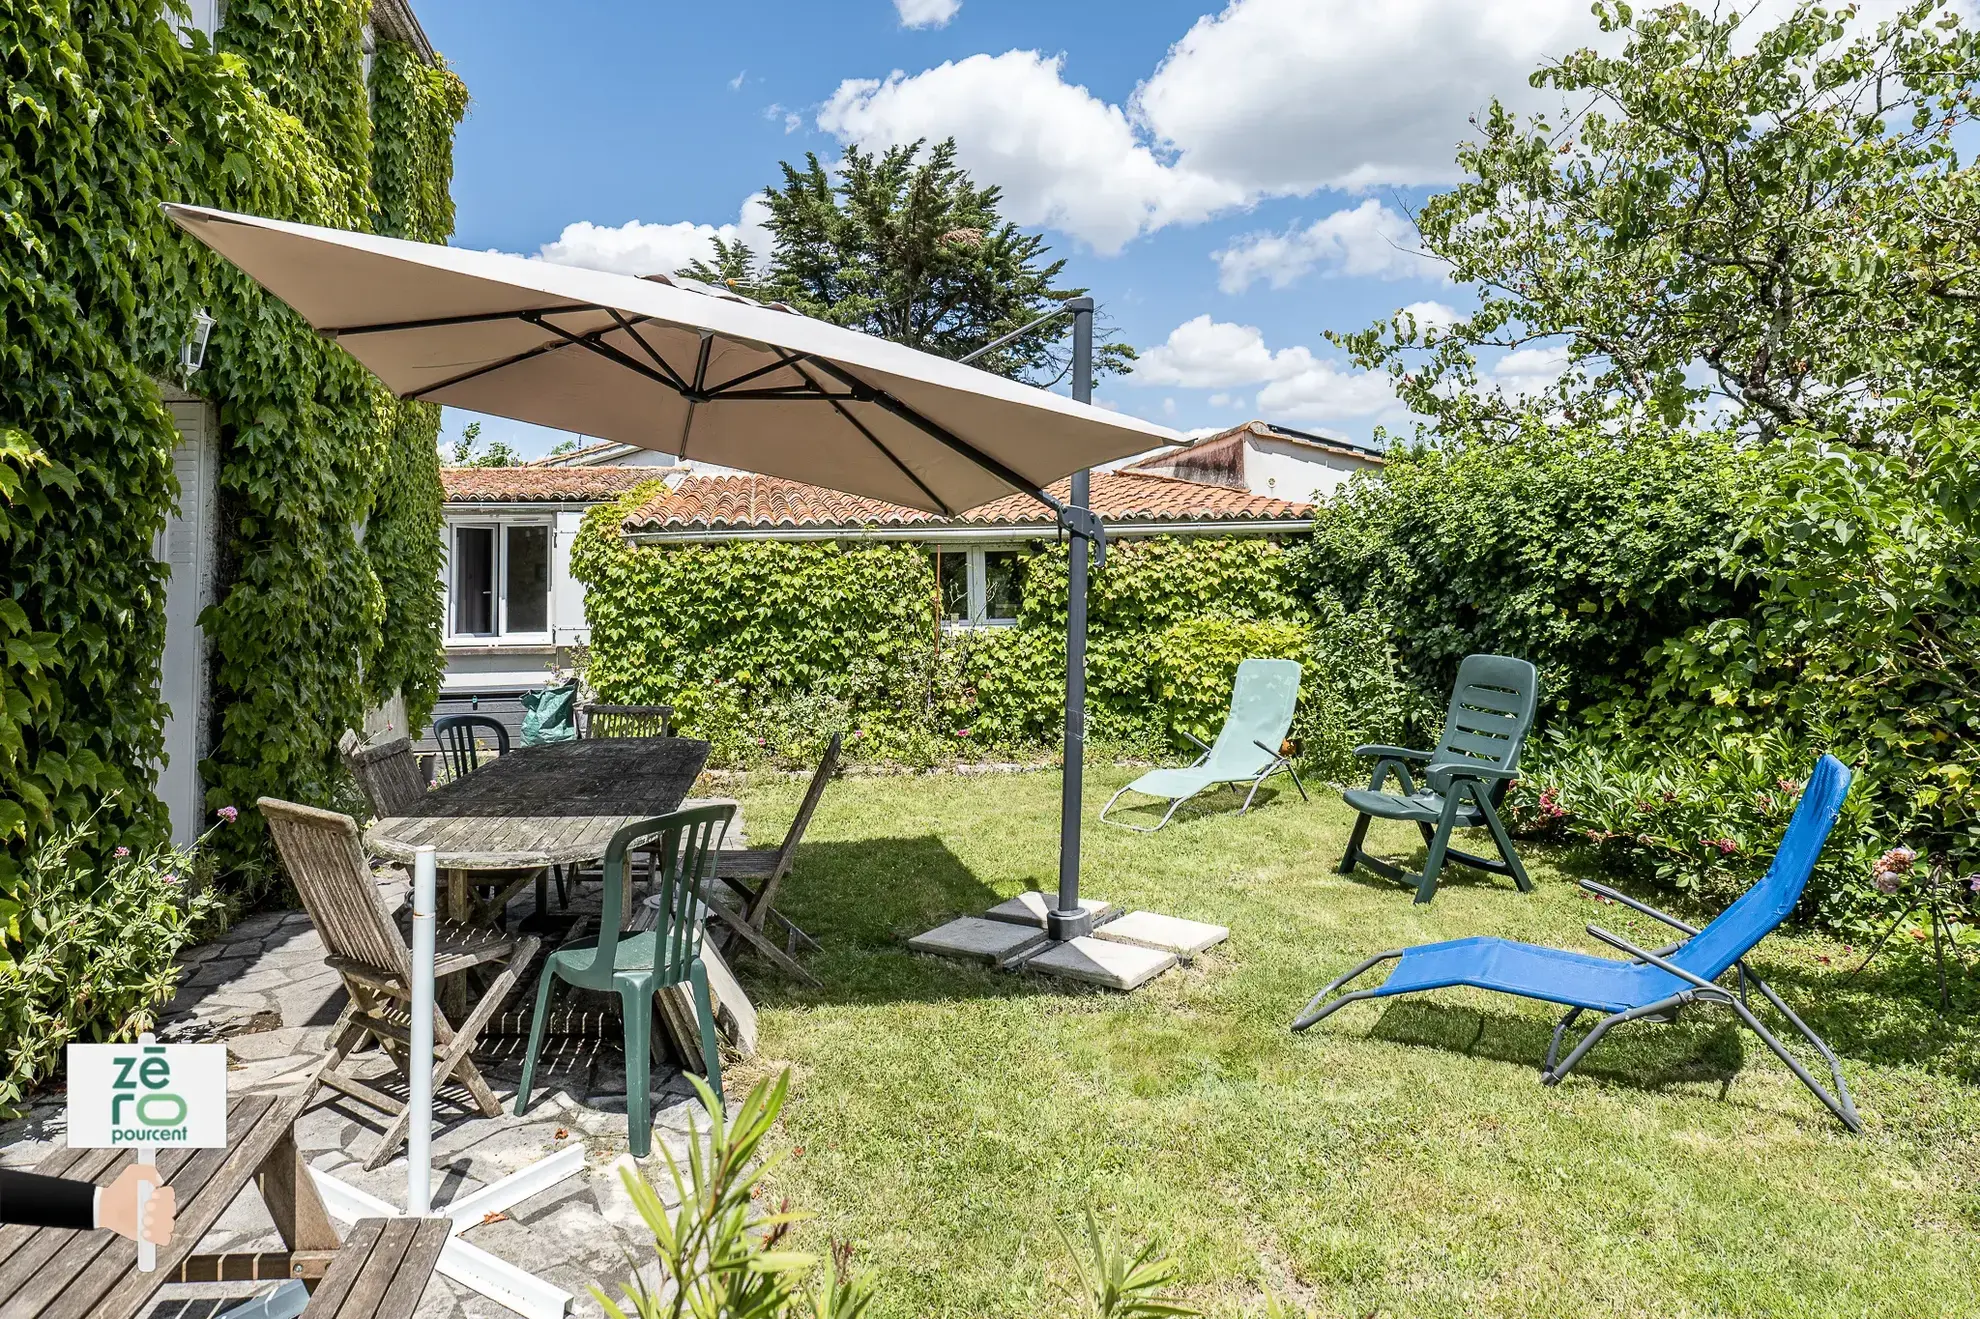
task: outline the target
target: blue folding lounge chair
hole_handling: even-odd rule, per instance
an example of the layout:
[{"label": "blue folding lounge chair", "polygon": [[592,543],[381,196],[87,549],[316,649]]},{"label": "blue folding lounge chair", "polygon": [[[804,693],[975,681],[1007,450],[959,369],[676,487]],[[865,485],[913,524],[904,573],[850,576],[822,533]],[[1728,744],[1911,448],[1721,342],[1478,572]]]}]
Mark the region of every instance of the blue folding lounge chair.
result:
[{"label": "blue folding lounge chair", "polygon": [[[1151,770],[1114,794],[1100,811],[1100,820],[1143,832],[1159,831],[1186,800],[1212,786],[1223,783],[1251,785],[1239,814],[1247,812],[1259,786],[1274,772],[1288,772],[1304,800],[1307,794],[1288,758],[1279,751],[1291,726],[1298,695],[1302,667],[1295,661],[1253,658],[1241,661],[1235,677],[1229,714],[1214,744],[1207,746],[1187,732],[1183,734],[1204,751],[1188,768]],[[1168,810],[1154,827],[1146,827],[1106,818],[1106,812],[1127,792],[1172,799]]]},{"label": "blue folding lounge chair", "polygon": [[[1570,1009],[1556,1026],[1543,1069],[1543,1082],[1552,1086],[1566,1076],[1613,1025],[1639,1020],[1670,1021],[1678,1009],[1693,1002],[1728,1005],[1852,1132],[1862,1128],[1834,1052],[1744,963],[1745,956],[1789,915],[1799,899],[1847,793],[1851,772],[1831,755],[1819,759],[1766,875],[1702,930],[1603,885],[1582,880],[1582,887],[1667,923],[1688,937],[1657,951],[1644,950],[1594,924],[1587,925],[1588,934],[1630,956],[1628,962],[1490,937],[1475,937],[1386,952],[1365,961],[1320,990],[1292,1026],[1301,1032],[1351,1001],[1468,985],[1566,1005]],[[1746,1002],[1748,985],[1757,990],[1809,1041],[1829,1065],[1835,1092],[1826,1091],[1754,1014]],[[1326,1002],[1330,995],[1377,964],[1395,958],[1397,964],[1381,987],[1351,992]],[[1555,1065],[1564,1033],[1585,1011],[1605,1014],[1564,1060]],[[1715,981],[1735,968],[1740,976],[1737,991],[1720,986]]]}]

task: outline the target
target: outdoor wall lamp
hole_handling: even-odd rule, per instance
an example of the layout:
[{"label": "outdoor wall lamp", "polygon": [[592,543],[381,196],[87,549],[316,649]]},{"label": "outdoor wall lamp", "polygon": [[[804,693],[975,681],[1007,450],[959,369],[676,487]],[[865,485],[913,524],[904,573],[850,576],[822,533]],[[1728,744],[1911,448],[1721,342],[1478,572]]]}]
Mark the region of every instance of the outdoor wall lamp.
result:
[{"label": "outdoor wall lamp", "polygon": [[190,336],[182,346],[181,365],[186,372],[193,373],[201,370],[215,320],[203,306],[194,313],[194,323]]}]

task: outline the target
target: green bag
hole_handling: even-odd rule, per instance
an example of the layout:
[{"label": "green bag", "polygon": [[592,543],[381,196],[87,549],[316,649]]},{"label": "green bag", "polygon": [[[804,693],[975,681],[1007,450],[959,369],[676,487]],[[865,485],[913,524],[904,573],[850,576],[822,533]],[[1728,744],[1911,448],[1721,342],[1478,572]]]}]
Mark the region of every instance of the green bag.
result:
[{"label": "green bag", "polygon": [[521,732],[521,745],[527,746],[574,741],[577,737],[575,714],[578,681],[574,679],[563,684],[525,693],[521,699],[524,710]]}]

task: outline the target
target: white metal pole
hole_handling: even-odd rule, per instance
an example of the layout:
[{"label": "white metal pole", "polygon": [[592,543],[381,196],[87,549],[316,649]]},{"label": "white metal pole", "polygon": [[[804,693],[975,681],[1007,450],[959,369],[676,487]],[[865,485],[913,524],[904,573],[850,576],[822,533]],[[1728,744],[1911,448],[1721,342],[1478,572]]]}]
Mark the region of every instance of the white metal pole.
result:
[{"label": "white metal pole", "polygon": [[407,1215],[425,1217],[431,1212],[430,1155],[432,1108],[436,876],[434,847],[418,847],[413,868],[413,905],[411,955],[411,997],[409,1103],[411,1111],[407,1147],[408,1169]]},{"label": "white metal pole", "polygon": [[[156,1270],[156,1247],[144,1236],[145,1216],[153,1189],[150,1181],[140,1181],[137,1186],[137,1264],[140,1272],[148,1273]],[[134,1148],[135,1162],[139,1165],[153,1165],[156,1159],[155,1147],[149,1144],[139,1144]],[[141,1047],[155,1044],[155,1035],[150,1032],[140,1034],[138,1042]]]}]

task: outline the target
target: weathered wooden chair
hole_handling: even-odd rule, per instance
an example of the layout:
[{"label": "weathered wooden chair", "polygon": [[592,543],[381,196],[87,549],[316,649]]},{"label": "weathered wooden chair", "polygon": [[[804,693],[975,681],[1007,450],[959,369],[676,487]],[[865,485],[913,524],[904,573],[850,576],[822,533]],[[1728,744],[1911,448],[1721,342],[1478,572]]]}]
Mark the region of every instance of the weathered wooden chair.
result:
[{"label": "weathered wooden chair", "polygon": [[587,739],[614,738],[662,738],[669,735],[673,707],[669,705],[636,705],[589,703],[580,707],[580,736]]},{"label": "weathered wooden chair", "polygon": [[[842,748],[842,735],[835,733],[830,739],[785,838],[777,848],[724,852],[716,859],[717,876],[743,900],[739,910],[718,899],[710,902],[710,915],[724,924],[732,946],[737,942],[761,954],[780,969],[812,983],[817,982],[794,961],[800,944],[816,949],[815,941],[773,905],[779,888],[792,867],[799,846],[826,787],[837,770]],[[772,921],[782,928],[784,938],[781,950],[768,932]]]},{"label": "weathered wooden chair", "polygon": [[[1374,745],[1357,747],[1355,755],[1378,757],[1369,788],[1346,790],[1343,800],[1359,813],[1338,872],[1350,875],[1358,864],[1416,888],[1415,902],[1426,903],[1434,898],[1441,870],[1447,859],[1513,878],[1520,892],[1531,891],[1531,883],[1497,812],[1517,771],[1518,758],[1537,706],[1537,673],[1531,662],[1506,656],[1472,655],[1462,660],[1438,748],[1429,752]],[[1363,844],[1372,817],[1415,822],[1428,848],[1423,871],[1416,875],[1363,851]],[[1496,861],[1450,847],[1454,828],[1487,827],[1502,859]],[[1424,781],[1419,787],[1408,767],[1409,762],[1421,763]],[[1391,775],[1399,780],[1402,796],[1384,791]]]},{"label": "weathered wooden chair", "polygon": [[507,727],[499,720],[488,715],[462,714],[441,717],[433,723],[434,738],[439,745],[451,780],[464,777],[479,768],[485,749],[491,745],[496,755],[508,755],[510,745]]},{"label": "weathered wooden chair", "polygon": [[[373,1170],[388,1161],[404,1139],[411,1116],[405,1104],[344,1070],[345,1061],[366,1039],[375,1040],[404,1072],[415,1064],[407,1052],[410,1042],[411,964],[407,941],[383,903],[365,862],[357,825],[349,816],[264,797],[257,804],[266,819],[281,859],[328,951],[324,962],[342,976],[350,1001],[331,1031],[322,1083],[394,1117],[366,1166]],[[483,965],[499,964],[502,970],[458,1026],[435,1007],[433,1089],[437,1093],[451,1077],[459,1077],[485,1116],[498,1116],[501,1106],[469,1056],[476,1039],[503,1004],[540,944],[536,937],[515,938],[486,929],[443,920],[435,932],[435,982]]]},{"label": "weathered wooden chair", "polygon": [[355,731],[347,730],[340,743],[340,751],[344,764],[356,780],[375,816],[387,818],[405,814],[423,798],[428,786],[413,753],[410,739],[403,736],[370,746],[365,745]]}]

